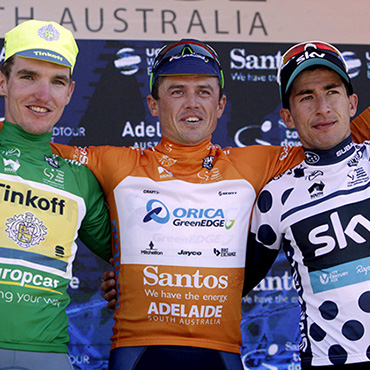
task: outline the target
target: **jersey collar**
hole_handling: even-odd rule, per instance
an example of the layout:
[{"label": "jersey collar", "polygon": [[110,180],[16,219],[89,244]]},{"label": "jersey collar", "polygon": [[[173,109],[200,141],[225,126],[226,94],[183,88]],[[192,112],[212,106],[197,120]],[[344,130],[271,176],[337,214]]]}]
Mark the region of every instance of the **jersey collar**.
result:
[{"label": "jersey collar", "polygon": [[352,140],[352,136],[351,135],[336,146],[330,149],[326,150],[319,150],[303,148],[305,155],[305,160],[306,164],[318,166],[319,165],[328,165],[332,164],[337,163],[347,158],[353,154],[355,150],[354,144]]}]

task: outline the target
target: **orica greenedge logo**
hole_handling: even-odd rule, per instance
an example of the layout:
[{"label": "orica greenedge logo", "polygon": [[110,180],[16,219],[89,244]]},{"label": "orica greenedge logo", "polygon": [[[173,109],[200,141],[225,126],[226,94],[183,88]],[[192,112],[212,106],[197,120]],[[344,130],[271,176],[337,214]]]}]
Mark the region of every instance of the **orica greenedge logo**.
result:
[{"label": "orica greenedge logo", "polygon": [[143,222],[146,223],[154,221],[160,224],[167,224],[173,215],[173,225],[177,227],[223,227],[228,230],[232,228],[236,220],[228,220],[225,216],[223,209],[219,208],[187,208],[179,207],[171,211],[168,208],[164,203],[157,199],[152,199],[147,202],[146,207],[147,214],[143,217]]}]

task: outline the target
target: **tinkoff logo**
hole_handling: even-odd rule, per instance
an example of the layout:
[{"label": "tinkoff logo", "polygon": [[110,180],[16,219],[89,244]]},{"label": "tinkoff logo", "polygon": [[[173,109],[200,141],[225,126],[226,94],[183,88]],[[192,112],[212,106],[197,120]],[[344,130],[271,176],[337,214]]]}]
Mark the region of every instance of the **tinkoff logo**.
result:
[{"label": "tinkoff logo", "polygon": [[19,246],[26,249],[32,246],[39,245],[41,241],[45,240],[44,236],[47,234],[47,227],[38,219],[30,212],[26,212],[25,214],[15,215],[11,218],[8,218],[5,224],[7,226],[6,231],[11,239],[16,242]]}]

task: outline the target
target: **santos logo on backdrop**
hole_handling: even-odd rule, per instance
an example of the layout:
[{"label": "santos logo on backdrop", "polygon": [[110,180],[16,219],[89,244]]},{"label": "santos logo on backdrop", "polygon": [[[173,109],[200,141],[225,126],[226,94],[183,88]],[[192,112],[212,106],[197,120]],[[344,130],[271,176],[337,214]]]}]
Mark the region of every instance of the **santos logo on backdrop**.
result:
[{"label": "santos logo on backdrop", "polygon": [[[274,54],[256,54],[250,53],[244,48],[235,48],[230,50],[230,69],[232,70],[231,77],[233,81],[250,82],[276,82],[276,72],[281,62],[282,53],[281,49]],[[349,70],[349,74],[352,79],[359,75],[362,64],[361,59],[357,57],[355,53],[351,51],[343,51],[343,55],[347,63]],[[265,73],[270,71],[272,73]]]}]

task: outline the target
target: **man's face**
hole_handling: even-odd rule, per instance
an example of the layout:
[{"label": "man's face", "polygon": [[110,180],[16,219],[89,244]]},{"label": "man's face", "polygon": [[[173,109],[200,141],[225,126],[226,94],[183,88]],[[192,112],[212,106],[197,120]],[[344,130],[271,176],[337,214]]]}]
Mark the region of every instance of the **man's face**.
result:
[{"label": "man's face", "polygon": [[24,129],[27,133],[40,134],[52,131],[53,126],[57,123],[61,116],[72,95],[74,87],[74,82],[70,83],[70,68],[53,63],[15,56],[14,63],[11,68],[11,72],[8,81],[2,73],[0,73],[0,94],[4,96],[5,104],[5,120],[17,125]]},{"label": "man's face", "polygon": [[356,112],[357,106],[357,96],[354,94],[348,97],[345,86],[339,75],[334,71],[324,68],[312,70],[306,70],[299,74],[292,84],[292,88],[289,100],[290,104],[290,109],[281,109],[280,114],[285,124],[290,128],[296,128],[303,146],[307,148],[323,150],[333,148],[350,135],[350,120]]},{"label": "man's face", "polygon": [[218,79],[215,77],[199,75],[185,75],[181,76],[172,76],[164,77],[159,87],[158,93],[159,99],[155,100],[150,94],[147,99],[149,108],[153,117],[158,116],[160,120],[162,135],[174,142],[185,145],[196,145],[210,138],[217,125],[217,119],[221,117],[226,103],[226,97],[223,95],[220,101],[219,96],[219,88]]}]

